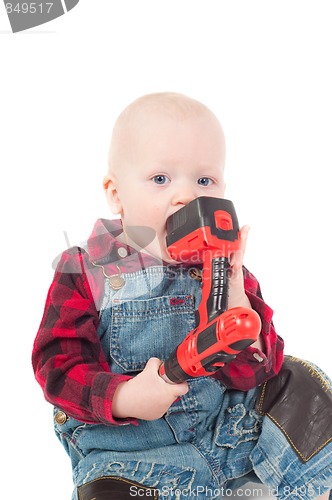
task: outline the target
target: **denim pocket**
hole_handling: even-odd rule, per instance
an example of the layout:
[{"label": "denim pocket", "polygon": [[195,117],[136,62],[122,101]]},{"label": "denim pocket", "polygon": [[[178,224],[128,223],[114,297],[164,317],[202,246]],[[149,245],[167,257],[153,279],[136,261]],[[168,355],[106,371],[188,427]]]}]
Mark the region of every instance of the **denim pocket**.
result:
[{"label": "denim pocket", "polygon": [[111,370],[118,371],[117,367],[126,372],[134,372],[142,370],[149,358],[154,357],[165,359],[195,326],[194,305],[193,295],[177,295],[175,296],[165,296],[142,300],[112,300],[112,318],[110,326],[110,355],[115,364]]},{"label": "denim pocket", "polygon": [[243,403],[239,403],[226,409],[224,419],[218,426],[216,430],[216,439],[215,441],[218,446],[226,448],[236,448],[241,443],[258,440],[261,432],[262,420],[264,419],[253,409],[247,409]]},{"label": "denim pocket", "polygon": [[[65,449],[71,460],[73,469],[77,465],[79,461],[84,455],[84,453],[79,446],[79,438],[81,434],[85,429],[88,424],[86,424],[73,418],[67,416],[63,411],[56,407],[55,406],[53,411],[54,417],[54,427],[55,433],[57,437]],[[59,416],[64,419],[61,423]]]}]

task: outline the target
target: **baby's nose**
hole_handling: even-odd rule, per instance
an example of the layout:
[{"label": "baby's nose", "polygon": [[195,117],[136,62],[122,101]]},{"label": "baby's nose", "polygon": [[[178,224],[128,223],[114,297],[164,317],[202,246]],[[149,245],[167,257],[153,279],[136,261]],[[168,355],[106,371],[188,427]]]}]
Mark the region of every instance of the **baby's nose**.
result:
[{"label": "baby's nose", "polygon": [[197,198],[198,194],[193,191],[195,190],[190,189],[186,186],[181,189],[175,190],[177,191],[173,194],[172,203],[174,205],[186,205],[196,198]]}]

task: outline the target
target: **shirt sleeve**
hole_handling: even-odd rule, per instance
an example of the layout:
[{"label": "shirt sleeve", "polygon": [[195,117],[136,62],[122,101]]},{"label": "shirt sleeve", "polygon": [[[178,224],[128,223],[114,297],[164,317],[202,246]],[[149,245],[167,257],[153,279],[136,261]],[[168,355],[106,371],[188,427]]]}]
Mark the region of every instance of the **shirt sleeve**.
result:
[{"label": "shirt sleeve", "polygon": [[245,291],[252,308],[260,315],[262,326],[261,331],[261,335],[264,345],[264,352],[256,348],[250,346],[240,352],[234,360],[224,365],[214,376],[216,378],[220,380],[229,388],[243,391],[247,391],[252,388],[260,385],[269,379],[278,374],[281,368],[283,360],[284,341],[277,335],[272,321],[273,311],[263,300],[259,284],[255,277],[244,267],[244,281]]},{"label": "shirt sleeve", "polygon": [[102,423],[107,425],[129,423],[136,423],[136,419],[122,419],[116,420],[112,415],[112,401],[114,393],[119,383],[127,380],[131,377],[111,373],[97,333],[99,317],[84,266],[84,251],[79,248],[73,248],[63,253],[48,293],[41,323],[33,346],[32,363],[36,379],[42,388],[46,400],[62,409],[70,416],[87,423]]}]

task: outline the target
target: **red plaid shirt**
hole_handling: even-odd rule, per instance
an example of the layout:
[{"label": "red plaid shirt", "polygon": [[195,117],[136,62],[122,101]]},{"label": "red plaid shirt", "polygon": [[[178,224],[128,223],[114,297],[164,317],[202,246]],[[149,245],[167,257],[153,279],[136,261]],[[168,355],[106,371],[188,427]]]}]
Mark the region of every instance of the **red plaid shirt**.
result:
[{"label": "red plaid shirt", "polygon": [[[128,380],[129,376],[111,373],[97,333],[100,306],[104,289],[104,278],[102,268],[94,266],[92,262],[102,262],[106,257],[110,263],[104,265],[104,270],[108,275],[117,274],[119,269],[128,272],[144,267],[161,263],[147,254],[139,253],[115,239],[122,231],[120,220],[98,220],[88,243],[88,252],[78,247],[73,248],[63,253],[47,296],[43,317],[34,344],[32,358],[33,367],[37,381],[42,387],[46,400],[64,410],[68,415],[84,422],[111,425],[123,423],[112,416],[112,403],[113,395],[119,383]],[[264,353],[253,347],[249,347],[239,353],[236,359],[222,367],[214,376],[229,388],[244,391],[259,385],[279,372],[283,359],[283,340],[276,334],[272,321],[273,311],[264,303],[257,280],[250,272],[244,269],[244,281],[246,293],[253,308],[259,313],[262,323],[261,333],[265,346]],[[133,418],[126,421],[136,423]]]}]

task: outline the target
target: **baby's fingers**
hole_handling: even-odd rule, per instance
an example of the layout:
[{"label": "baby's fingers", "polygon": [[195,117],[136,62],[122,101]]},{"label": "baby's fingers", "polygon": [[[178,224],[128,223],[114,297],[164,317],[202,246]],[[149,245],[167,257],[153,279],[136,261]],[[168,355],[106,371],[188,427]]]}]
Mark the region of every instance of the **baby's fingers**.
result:
[{"label": "baby's fingers", "polygon": [[242,257],[243,257],[245,252],[248,234],[250,229],[250,225],[246,225],[242,227],[240,231],[240,249],[242,253]]},{"label": "baby's fingers", "polygon": [[166,382],[160,377],[159,372],[160,367],[161,363],[161,360],[155,357],[149,359],[144,369],[145,372],[150,372],[162,382],[167,384],[167,389],[174,399],[187,393],[189,389],[187,382],[184,382],[176,384],[170,384]]},{"label": "baby's fingers", "polygon": [[232,268],[233,271],[236,271],[242,268],[246,247],[247,239],[250,228],[247,224],[241,228],[240,233],[240,246],[238,250],[232,253],[231,257],[230,258],[230,264]]},{"label": "baby's fingers", "polygon": [[174,393],[175,397],[179,397],[187,393],[189,389],[187,382],[183,381],[185,382],[183,382],[176,384],[173,385],[174,389]]}]

